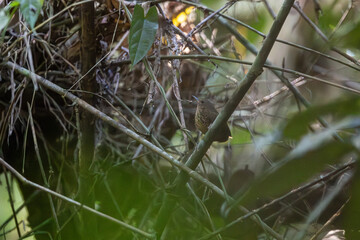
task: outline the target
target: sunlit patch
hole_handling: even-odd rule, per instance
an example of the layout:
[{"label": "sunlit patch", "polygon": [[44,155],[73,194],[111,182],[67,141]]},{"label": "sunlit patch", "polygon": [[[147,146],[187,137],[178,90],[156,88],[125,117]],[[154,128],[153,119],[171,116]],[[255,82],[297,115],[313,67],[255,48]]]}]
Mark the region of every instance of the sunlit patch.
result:
[{"label": "sunlit patch", "polygon": [[192,5],[191,7],[189,7],[185,9],[185,13],[188,15],[191,13],[194,8]]},{"label": "sunlit patch", "polygon": [[192,11],[195,8],[193,7],[189,7],[187,8],[182,12],[177,15],[177,16],[172,19],[173,23],[175,26],[179,26],[179,25],[187,20],[188,16]]},{"label": "sunlit patch", "polygon": [[183,53],[188,54],[191,52],[191,49],[187,47],[183,50]]},{"label": "sunlit patch", "polygon": [[167,45],[167,39],[163,36],[161,40],[163,41],[161,41],[163,45]]}]

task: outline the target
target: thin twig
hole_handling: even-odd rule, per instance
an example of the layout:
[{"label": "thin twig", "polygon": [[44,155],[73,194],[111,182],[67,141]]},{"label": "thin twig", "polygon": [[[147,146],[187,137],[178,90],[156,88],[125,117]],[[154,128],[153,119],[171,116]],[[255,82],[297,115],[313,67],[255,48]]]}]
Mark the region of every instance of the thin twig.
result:
[{"label": "thin twig", "polygon": [[[154,145],[150,142],[131,130],[127,128],[123,125],[107,115],[73,94],[55,84],[48,80],[40,76],[35,74],[37,82],[46,88],[57,93],[73,102],[75,104],[86,110],[105,122],[129,136],[131,138],[147,147],[147,148],[160,156],[175,166],[187,173],[189,176],[205,185],[211,189],[217,194],[226,199],[226,196],[223,191],[195,171],[191,169],[176,159],[171,155]],[[30,71],[14,63],[10,62],[5,62],[0,64],[8,68],[12,68],[19,73],[29,78],[31,73]]]},{"label": "thin twig", "polygon": [[[35,130],[34,123],[31,111],[32,111],[32,107],[28,102],[27,105],[29,114],[29,118],[30,128],[33,136],[34,148],[38,162],[40,168],[40,172],[43,180],[46,187],[49,187],[49,184],[46,176],[45,171],[43,166],[41,157],[37,140],[36,132]],[[59,230],[60,228],[59,222],[57,217],[54,204],[52,199],[50,195],[49,194],[47,195],[49,202],[50,206],[52,215],[55,221],[57,229]]]},{"label": "thin twig", "polygon": [[205,18],[199,23],[186,35],[186,39],[188,39],[194,34],[207,22],[212,18],[222,11],[227,8],[230,8],[236,1],[232,0],[232,1],[227,2],[224,6],[215,11]]},{"label": "thin twig", "polygon": [[[166,101],[162,100],[155,112],[149,125],[147,128],[148,129],[152,129],[154,126],[156,122],[159,117],[162,110],[165,106],[165,102]],[[137,158],[142,150],[144,146],[145,145],[139,145],[135,152],[135,153],[132,158],[133,159]],[[170,98],[172,90],[172,87],[170,87],[166,93],[166,97],[167,99]],[[148,133],[151,134],[151,132]],[[163,149],[162,146],[161,149]]]},{"label": "thin twig", "polygon": [[[178,103],[178,108],[180,117],[181,129],[186,129],[186,125],[185,120],[184,113],[182,105],[181,95],[180,94],[179,85],[177,77],[176,70],[179,69],[180,62],[177,66],[176,61],[175,59],[172,63],[173,68],[172,71],[174,90],[174,95]],[[188,137],[185,131],[183,131],[183,135],[186,145],[187,150],[189,145],[188,141]]]},{"label": "thin twig", "polygon": [[[315,31],[326,43],[329,43],[329,40],[325,34],[317,27],[315,23],[311,21],[311,19],[307,17],[307,16],[302,10],[298,2],[299,1],[296,1],[293,6],[294,8],[300,15]],[[357,60],[344,52],[335,47],[331,47],[331,51],[332,50],[346,58],[351,61],[355,64],[359,66],[360,64]]]},{"label": "thin twig", "polygon": [[[147,58],[145,58],[141,61],[144,63],[145,68],[148,73],[150,77],[155,83],[155,84],[158,88],[163,98],[170,113],[174,119],[177,124],[185,135],[190,139],[192,139],[192,137],[190,133],[189,133],[187,129],[183,128],[183,125],[177,116],[171,105],[168,100],[164,89],[161,85],[157,79],[153,70]],[[129,17],[132,18],[132,17],[129,13]],[[125,5],[123,6],[126,8],[127,8]],[[195,141],[193,140],[192,140],[193,142]]]},{"label": "thin twig", "polygon": [[7,172],[5,166],[3,166],[4,174],[6,182],[7,189],[9,198],[10,206],[11,206],[12,214],[14,218],[15,223],[15,227],[17,231],[18,237],[21,238],[21,233],[19,228],[19,224],[16,213],[14,206],[14,202],[12,196],[10,185]]},{"label": "thin twig", "polygon": [[329,181],[335,177],[345,173],[345,172],[350,170],[351,169],[355,166],[355,162],[351,162],[339,168],[334,170],[327,174],[323,176],[321,176],[314,180],[289,192],[284,195],[273,200],[256,209],[252,210],[248,213],[240,217],[223,227],[218,229],[218,230],[204,237],[203,239],[207,239],[212,236],[214,236],[219,233],[235,225],[236,224],[245,220],[253,215],[257,214],[273,205],[283,201],[291,196],[292,196],[301,192],[317,184],[325,181]]},{"label": "thin twig", "polygon": [[[301,72],[290,69],[278,67],[272,65],[266,64],[264,64],[263,68],[266,68],[276,70],[280,72],[284,72],[293,74],[300,77],[300,76],[303,77],[320,82],[345,90],[349,91],[353,93],[360,94],[360,91],[356,89],[337,84],[327,80],[309,75]],[[180,59],[202,59],[204,60],[211,59],[237,63],[247,65],[251,65],[254,63],[253,62],[241,60],[230,58],[219,56],[209,55],[203,56],[205,55],[170,55],[164,56],[162,55],[157,57],[161,59],[161,60]],[[116,65],[130,64],[130,60],[123,60],[116,63],[113,64]],[[154,57],[150,57],[147,59],[151,61],[155,59],[155,57]],[[289,85],[285,86],[289,87]]]},{"label": "thin twig", "polygon": [[[191,155],[186,163],[189,168],[194,169],[196,168],[212,143],[214,138],[219,132],[222,125],[225,124],[240,102],[244,97],[257,77],[262,73],[265,62],[285,21],[285,20],[288,15],[293,4],[294,0],[285,0],[271,28],[267,37],[264,42],[249,71],[227,103],[225,105],[223,109],[217,117],[202,140],[197,144],[196,149]],[[155,225],[155,230],[160,234],[162,234],[164,228],[173,210],[173,209],[176,202],[168,193],[165,198],[164,203],[160,209]],[[181,192],[188,180],[188,176],[184,173],[180,173],[175,180],[174,184],[175,184],[174,192]],[[260,226],[264,228],[267,232],[277,239],[282,239],[282,237],[257,217],[251,218]]]},{"label": "thin twig", "polygon": [[[24,38],[26,46],[26,50],[29,66],[31,71],[34,73],[35,71],[33,60],[32,52],[30,46],[28,37],[26,37]],[[38,85],[35,78],[33,74],[31,75],[31,79],[33,83],[34,87],[34,91],[37,91],[38,89]]]},{"label": "thin twig", "polygon": [[301,231],[297,232],[297,233],[294,239],[299,240],[303,239],[306,234],[306,232],[311,223],[313,223],[329,205],[334,199],[337,195],[341,193],[346,185],[348,184],[351,179],[352,178],[346,178],[342,181],[338,182],[338,184],[326,194],[320,203],[316,205],[316,206],[310,213],[302,227]]},{"label": "thin twig", "polygon": [[[182,129],[186,129],[186,125],[182,103],[179,87],[179,83],[177,77],[177,71],[180,72],[180,61],[177,59],[175,59],[171,61],[172,66],[173,66],[172,70],[173,84],[174,95],[178,103],[179,115],[180,115],[181,127]],[[181,53],[176,36],[174,35],[172,31],[168,31],[170,35],[170,39],[174,49],[172,52],[177,55]],[[186,144],[186,150],[190,149],[189,148],[189,144],[187,135],[184,131],[183,134],[184,140]],[[181,81],[181,74],[179,74],[179,77]],[[157,7],[160,8],[160,6]]]},{"label": "thin twig", "polygon": [[334,34],[339,28],[341,25],[349,15],[349,14],[353,8],[353,6],[354,0],[349,0],[349,4],[348,7],[335,27],[330,35],[329,39],[330,38],[331,39]]},{"label": "thin twig", "polygon": [[[12,218],[16,217],[17,214],[33,200],[40,192],[39,190],[35,190],[29,197],[28,196],[25,200],[15,211],[15,214],[13,214],[0,225],[0,229],[4,229],[9,222],[10,222]],[[3,165],[4,170],[5,168],[4,172],[6,175],[6,169]]]},{"label": "thin twig", "polygon": [[186,38],[186,36],[184,32],[182,31],[177,27],[170,22],[169,23],[176,33],[178,33],[180,36],[181,37],[191,46],[195,48],[198,52],[204,55],[207,55],[207,53],[205,52],[197,45],[190,39],[192,38]]},{"label": "thin twig", "polygon": [[[195,171],[185,165],[177,160],[172,156],[154,145],[134,132],[128,129],[124,126],[113,119],[76,96],[55,84],[47,80],[40,76],[36,75],[35,74],[37,82],[46,88],[53,91],[66,98],[70,100],[79,106],[90,112],[100,119],[117,129],[123,132],[132,138],[145,146],[150,150],[162,157],[169,162],[180,169],[190,177],[206,186],[210,189],[216,194],[226,200],[233,201],[230,197],[215,185]],[[8,68],[13,69],[19,73],[26,76],[26,77],[30,77],[30,71],[18,65],[11,62],[5,62],[0,64]],[[278,239],[282,239],[280,236],[258,218],[253,218],[254,221],[263,227],[273,236]],[[87,210],[96,213],[107,216],[89,207],[82,206]],[[250,212],[245,208],[241,206],[241,210],[247,213]],[[61,198],[65,197],[55,192],[52,193],[60,195]],[[43,189],[43,187],[39,185],[36,185],[40,187],[39,189]],[[68,200],[74,201],[71,199],[67,199]],[[2,162],[0,157],[0,163]],[[113,219],[117,221],[119,220]]]},{"label": "thin twig", "polygon": [[322,233],[324,229],[332,223],[341,213],[346,204],[348,203],[349,199],[335,212],[337,213],[334,213],[326,223],[322,226],[321,227],[310,239],[310,240],[314,240],[318,238],[318,236]]},{"label": "thin twig", "polygon": [[[354,69],[358,71],[360,71],[360,69],[356,63],[355,62],[356,66],[354,66],[346,62],[326,54],[320,52],[310,48],[308,48],[298,44],[286,41],[280,39],[276,39],[276,41],[296,48],[322,56],[333,61],[337,62]],[[256,29],[246,24],[239,20],[224,14],[218,13],[219,16],[230,21],[240,25],[244,27],[257,34],[265,39],[267,38],[267,35]],[[214,12],[215,10],[206,7],[206,6],[196,3],[185,0],[181,0],[180,2],[196,7],[205,11]],[[221,21],[221,18],[218,19]]]},{"label": "thin twig", "polygon": [[276,18],[276,14],[275,13],[271,7],[267,0],[262,0],[262,1],[264,4],[269,13],[274,20]]},{"label": "thin twig", "polygon": [[65,201],[73,205],[77,206],[95,214],[98,216],[102,217],[122,226],[123,227],[129,230],[139,234],[147,238],[153,239],[155,238],[154,234],[149,233],[128,224],[124,222],[114,218],[108,215],[91,208],[63,195],[56,192],[48,188],[44,187],[25,178],[4,160],[0,157],[0,164],[7,168],[16,178],[17,178],[22,182],[42,191],[52,195]]},{"label": "thin twig", "polygon": [[[286,86],[283,86],[283,87],[268,95],[264,96],[264,97],[253,102],[251,103],[255,106],[258,106],[265,103],[269,101],[278,95],[285,91],[289,90],[290,89]],[[304,79],[304,77],[300,77],[296,79],[292,81],[291,80],[291,84],[297,86],[297,87],[302,85],[306,83],[306,82]]]},{"label": "thin twig", "polygon": [[9,51],[20,41],[24,38],[31,34],[51,21],[59,16],[63,13],[67,11],[67,10],[79,5],[89,2],[93,2],[95,0],[83,0],[85,1],[76,2],[66,7],[60,11],[58,13],[47,19],[43,22],[38,25],[28,32],[23,36],[16,39],[1,55],[2,56],[6,56]]}]

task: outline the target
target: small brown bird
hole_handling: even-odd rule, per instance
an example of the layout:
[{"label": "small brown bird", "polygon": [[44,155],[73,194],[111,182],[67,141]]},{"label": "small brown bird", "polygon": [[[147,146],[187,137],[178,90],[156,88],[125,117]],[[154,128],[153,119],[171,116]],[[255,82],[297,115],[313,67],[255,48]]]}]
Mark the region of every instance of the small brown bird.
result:
[{"label": "small brown bird", "polygon": [[[208,130],[210,126],[214,121],[218,115],[219,114],[213,105],[207,100],[199,100],[197,97],[193,96],[196,99],[197,103],[197,107],[195,115],[195,125],[198,130],[200,130],[204,135]],[[220,127],[221,129],[220,133],[215,137],[214,141],[224,142],[228,140],[229,137],[231,137],[231,132],[226,122],[225,124],[224,124]]]}]

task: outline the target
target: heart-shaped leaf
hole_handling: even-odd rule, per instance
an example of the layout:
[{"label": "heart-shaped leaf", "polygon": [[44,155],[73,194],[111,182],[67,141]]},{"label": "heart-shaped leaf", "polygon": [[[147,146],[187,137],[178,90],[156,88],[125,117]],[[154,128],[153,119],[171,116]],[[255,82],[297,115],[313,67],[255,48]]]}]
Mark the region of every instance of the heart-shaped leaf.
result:
[{"label": "heart-shaped leaf", "polygon": [[129,41],[129,45],[130,59],[133,66],[143,59],[146,55],[150,49],[155,39],[155,37],[158,27],[158,17],[156,7],[154,6],[150,8],[145,18],[144,15],[144,9],[140,6],[136,4],[134,11],[130,30]]}]

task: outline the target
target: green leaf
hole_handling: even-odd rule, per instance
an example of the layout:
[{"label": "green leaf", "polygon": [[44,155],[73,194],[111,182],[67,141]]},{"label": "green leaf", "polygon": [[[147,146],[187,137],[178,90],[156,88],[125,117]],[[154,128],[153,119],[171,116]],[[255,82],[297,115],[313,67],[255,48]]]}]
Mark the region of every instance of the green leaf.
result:
[{"label": "green leaf", "polygon": [[308,133],[308,126],[316,121],[318,117],[323,116],[330,115],[337,118],[345,118],[349,116],[360,115],[360,98],[351,98],[343,100],[338,100],[335,102],[321,106],[312,107],[303,112],[297,114],[290,119],[283,130],[283,134],[285,138],[288,138],[298,140],[304,135]]},{"label": "green leaf", "polygon": [[27,23],[30,25],[31,29],[35,28],[34,27],[41,10],[43,2],[43,0],[20,0],[20,10],[24,17]]},{"label": "green leaf", "polygon": [[232,128],[232,139],[231,144],[235,145],[242,144],[246,144],[251,143],[251,136],[249,132],[241,129],[239,128]]},{"label": "green leaf", "polygon": [[19,4],[17,1],[12,1],[14,2],[11,2],[5,7],[1,9],[0,10],[0,32],[4,29],[6,28],[10,21],[15,11],[16,11]]},{"label": "green leaf", "polygon": [[[358,49],[358,44],[360,40],[360,16],[357,14],[350,14],[346,21],[335,31],[331,39],[331,44],[338,46],[342,48],[350,49],[353,48]],[[336,22],[337,22],[339,18],[336,18]]]},{"label": "green leaf", "polygon": [[347,239],[359,239],[360,233],[359,229],[360,215],[360,203],[359,205],[360,199],[360,171],[359,166],[357,166],[352,181],[351,179],[352,185],[348,190],[351,194],[351,196],[350,200],[346,205],[343,211],[343,229],[345,229]]},{"label": "green leaf", "polygon": [[338,123],[331,126],[318,133],[312,134],[310,134],[302,138],[298,145],[290,152],[289,157],[294,158],[299,158],[309,152],[320,147],[333,138],[333,135],[338,131],[342,129],[351,129],[356,128],[360,126],[360,118],[358,117],[348,117]]},{"label": "green leaf", "polygon": [[[351,144],[332,141],[319,145],[314,148],[309,145],[305,146],[304,145],[298,146],[303,149],[301,154],[299,154],[299,150],[296,148],[282,160],[267,172],[261,178],[254,182],[250,189],[242,196],[241,204],[247,204],[250,202],[255,201],[258,197],[271,196],[275,197],[298,186],[305,181],[317,174],[329,164],[333,164],[341,160],[342,157],[348,154],[355,149]],[[303,141],[312,140],[308,138]]]},{"label": "green leaf", "polygon": [[[356,138],[346,138],[344,142],[334,140],[333,135],[340,130],[347,130],[348,136],[354,136],[350,133],[355,131],[360,126],[359,101],[358,98],[343,100],[322,106],[318,107],[314,107],[302,113],[298,114],[288,122],[287,136],[290,133],[301,139],[296,147],[270,169],[265,174],[255,181],[246,193],[241,193],[242,195],[240,202],[245,205],[252,201],[262,197],[276,196],[298,186],[324,169],[329,164],[335,164],[350,153],[359,145]],[[319,132],[302,135],[306,130],[308,124],[319,116],[325,114],[330,114],[342,120],[333,123],[328,127]],[[294,131],[290,127],[300,127],[304,131]],[[301,126],[293,125],[296,123]]]},{"label": "green leaf", "polygon": [[129,45],[130,59],[133,66],[143,59],[146,55],[150,49],[155,39],[155,37],[158,27],[158,17],[156,7],[154,6],[150,8],[145,18],[144,15],[144,10],[141,6],[137,5],[135,7],[131,25],[129,39]]},{"label": "green leaf", "polygon": [[0,9],[0,32],[7,26],[11,18],[10,17],[10,16],[7,11],[4,10],[6,9]]}]

